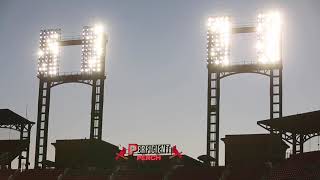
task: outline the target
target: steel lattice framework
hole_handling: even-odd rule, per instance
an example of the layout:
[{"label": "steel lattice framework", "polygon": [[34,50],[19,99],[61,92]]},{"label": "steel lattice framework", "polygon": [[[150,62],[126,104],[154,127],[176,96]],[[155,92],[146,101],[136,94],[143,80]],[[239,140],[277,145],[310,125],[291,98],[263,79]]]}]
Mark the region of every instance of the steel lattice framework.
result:
[{"label": "steel lattice framework", "polygon": [[286,142],[292,146],[292,153],[295,154],[304,152],[303,146],[305,142],[314,137],[319,136],[320,132],[320,124],[317,120],[319,119],[320,115],[320,111],[315,111],[299,114],[287,116],[281,118],[258,121],[257,124],[263,128],[271,132],[277,133],[282,135],[282,139]]},{"label": "steel lattice framework", "polygon": [[220,94],[221,80],[226,77],[243,73],[253,73],[263,75],[269,77],[270,91],[270,119],[282,117],[282,62],[281,58],[277,59],[276,62],[265,62],[264,56],[262,58],[261,52],[258,52],[258,61],[256,62],[238,64],[230,63],[229,60],[230,49],[229,36],[233,34],[252,33],[258,33],[258,41],[265,40],[259,33],[259,26],[246,26],[232,27],[228,17],[225,17],[209,18],[209,27],[207,36],[208,40],[207,48],[208,52],[207,61],[208,74],[207,105],[207,147],[206,152],[207,156],[213,157],[213,162],[209,163],[217,167],[219,163],[219,148],[220,134],[219,130],[220,122]]},{"label": "steel lattice framework", "polygon": [[[22,151],[18,158],[18,169],[21,169],[23,164],[25,165],[25,169],[29,169],[30,162],[29,162],[30,140],[31,129],[34,124],[34,122],[32,122],[22,117],[7,109],[1,109],[0,112],[5,112],[3,111],[9,112],[5,117],[1,117],[0,124],[0,128],[12,129],[13,130],[20,132],[19,139],[22,141],[26,141],[28,142],[28,146]],[[7,120],[7,122],[3,122],[3,120]]]},{"label": "steel lattice framework", "polygon": [[[92,87],[91,108],[91,116],[90,139],[102,139],[103,102],[104,98],[104,80],[106,79],[105,70],[105,49],[107,41],[107,36],[103,31],[102,27],[93,27],[85,26],[83,29],[82,36],[78,38],[66,39],[61,38],[60,29],[59,31],[51,30],[41,30],[39,61],[38,69],[39,87],[38,105],[37,126],[36,140],[35,163],[35,168],[45,168],[46,166],[47,155],[49,115],[50,107],[51,89],[56,86],[68,83],[80,83],[89,85]],[[78,45],[82,45],[82,54],[81,71],[77,73],[59,73],[58,62],[58,52],[60,47],[67,46],[75,46]],[[48,42],[48,38],[54,38],[54,41],[50,40]],[[49,33],[49,36],[48,36],[43,33]]]}]

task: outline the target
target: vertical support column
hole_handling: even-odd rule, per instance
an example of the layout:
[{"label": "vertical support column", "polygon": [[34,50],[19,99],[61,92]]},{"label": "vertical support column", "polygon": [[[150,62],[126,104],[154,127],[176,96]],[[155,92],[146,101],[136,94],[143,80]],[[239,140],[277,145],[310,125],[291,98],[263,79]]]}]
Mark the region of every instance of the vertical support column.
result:
[{"label": "vertical support column", "polygon": [[274,69],[270,70],[270,119],[278,118],[282,117],[282,68],[278,68],[280,69]]},{"label": "vertical support column", "polygon": [[100,118],[99,123],[98,136],[98,140],[99,138],[101,141],[102,137],[102,128],[103,122],[102,124],[103,120],[103,113],[104,97],[104,79],[100,79],[99,81],[100,83],[98,87],[97,88],[97,93],[99,93],[99,120]]},{"label": "vertical support column", "polygon": [[97,137],[97,132],[95,132],[96,130],[96,125],[95,127],[96,119],[97,117],[95,116],[96,112],[95,112],[96,96],[96,80],[93,80],[92,85],[92,89],[91,106],[91,115],[90,132],[90,139],[96,139]]},{"label": "vertical support column", "polygon": [[[22,165],[22,160],[24,157],[24,151],[22,151],[19,156],[18,161],[18,169],[21,169]],[[25,126],[26,125],[22,124],[20,126],[20,138],[19,136],[20,141],[23,141],[23,133]]]},{"label": "vertical support column", "polygon": [[304,139],[304,135],[302,134],[295,134],[295,139],[293,139],[293,146],[295,153],[292,154],[294,154],[303,153],[304,149],[303,151]]},{"label": "vertical support column", "polygon": [[30,142],[30,138],[31,124],[22,124],[20,128],[20,139],[21,141],[25,141],[27,142],[27,146],[26,147],[21,153],[19,156],[18,167],[18,169],[20,169],[22,168],[22,164],[25,164],[25,169],[28,169],[29,165],[29,154]]},{"label": "vertical support column", "polygon": [[39,88],[38,107],[37,126],[36,141],[35,162],[34,168],[45,168],[44,162],[47,158],[47,150],[48,130],[49,116],[50,96],[51,82],[45,81],[41,79],[40,80]]},{"label": "vertical support column", "polygon": [[[271,120],[275,118],[281,118],[282,116],[282,66],[278,69],[270,69],[270,118]],[[271,128],[270,131],[271,135],[272,134],[274,133],[274,129]],[[277,132],[282,138],[282,132]]]},{"label": "vertical support column", "polygon": [[297,148],[296,150],[297,147],[297,144],[296,135],[294,132],[292,135],[293,141],[292,145],[293,151],[294,156],[297,152]]},{"label": "vertical support column", "polygon": [[218,72],[212,72],[210,71],[210,67],[208,67],[208,89],[207,110],[207,155],[212,156],[214,159],[213,165],[218,167],[219,157],[219,112],[220,90],[220,73]]},{"label": "vertical support column", "polygon": [[30,161],[29,162],[30,156],[29,158],[30,154],[29,155],[30,151],[30,143],[31,131],[32,125],[30,124],[28,124],[27,130],[27,134],[28,146],[26,152],[26,160],[25,169],[29,169]]},{"label": "vertical support column", "polygon": [[282,72],[283,68],[281,63],[281,66],[278,71],[279,71],[279,117],[282,117],[282,110],[283,94],[283,85],[282,81],[283,82]]},{"label": "vertical support column", "polygon": [[90,135],[90,139],[97,139],[101,140],[102,136],[102,127],[103,109],[104,89],[104,79],[100,78],[102,79],[97,79],[93,80],[92,87],[91,115],[91,120]]},{"label": "vertical support column", "polygon": [[303,148],[304,142],[304,136],[305,135],[301,134],[299,136],[299,153],[303,153],[304,151],[304,146]]}]

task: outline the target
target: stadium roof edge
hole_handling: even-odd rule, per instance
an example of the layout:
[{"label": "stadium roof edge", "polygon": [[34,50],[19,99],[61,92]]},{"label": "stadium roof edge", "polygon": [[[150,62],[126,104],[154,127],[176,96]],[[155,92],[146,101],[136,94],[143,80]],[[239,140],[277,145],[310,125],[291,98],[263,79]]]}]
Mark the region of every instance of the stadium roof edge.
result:
[{"label": "stadium roof edge", "polygon": [[34,122],[30,121],[27,119],[14,112],[9,109],[0,109],[0,125],[10,125],[27,124],[35,124]]},{"label": "stadium roof edge", "polygon": [[281,131],[299,134],[310,134],[320,132],[320,110],[309,112],[299,114],[291,115],[279,118],[270,119],[258,121],[257,124],[267,126],[271,128],[276,130]]}]

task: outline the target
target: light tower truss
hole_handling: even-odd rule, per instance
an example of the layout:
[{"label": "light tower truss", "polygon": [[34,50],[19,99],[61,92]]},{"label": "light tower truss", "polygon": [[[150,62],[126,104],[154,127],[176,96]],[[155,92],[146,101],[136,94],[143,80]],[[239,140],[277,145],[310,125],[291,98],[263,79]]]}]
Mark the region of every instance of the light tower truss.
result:
[{"label": "light tower truss", "polygon": [[[104,96],[104,80],[106,79],[105,70],[105,56],[107,37],[103,31],[103,27],[99,25],[91,27],[86,25],[83,29],[82,34],[79,38],[62,38],[60,29],[55,29],[41,30],[40,35],[40,44],[38,66],[39,89],[38,104],[37,126],[35,158],[35,168],[46,168],[49,117],[51,89],[56,86],[67,83],[80,83],[89,85],[92,87],[91,112],[90,139],[101,139],[102,135],[103,104]],[[78,73],[59,73],[59,59],[60,49],[65,46],[81,46],[82,48],[81,68]]]},{"label": "light tower truss", "polygon": [[[219,158],[219,142],[220,138],[219,134],[220,116],[220,94],[221,80],[226,77],[242,73],[254,73],[264,75],[269,77],[270,89],[270,119],[282,117],[282,68],[281,49],[280,18],[278,13],[259,14],[256,25],[250,26],[233,26],[228,16],[209,18],[208,22],[207,43],[207,66],[208,70],[207,121],[207,147],[206,151],[207,155],[213,157],[213,162],[210,163],[211,165],[218,166]],[[257,37],[257,61],[248,63],[238,64],[230,62],[230,44],[231,46],[230,36],[237,34],[241,35],[243,33],[256,33]]]}]

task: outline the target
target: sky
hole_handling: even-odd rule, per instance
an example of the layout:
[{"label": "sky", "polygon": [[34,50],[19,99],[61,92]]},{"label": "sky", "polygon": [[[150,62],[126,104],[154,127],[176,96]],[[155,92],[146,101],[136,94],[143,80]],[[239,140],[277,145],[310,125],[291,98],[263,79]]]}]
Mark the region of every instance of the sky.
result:
[{"label": "sky", "polygon": [[[0,108],[8,108],[23,116],[27,116],[29,120],[36,122],[39,79],[37,79],[37,54],[40,29],[61,28],[64,36],[80,35],[83,26],[103,23],[109,37],[106,60],[106,73],[103,126],[103,140],[118,145],[125,146],[129,143],[146,144],[168,143],[177,145],[182,152],[195,158],[206,153],[206,106],[207,84],[206,51],[206,21],[209,16],[229,15],[235,24],[254,24],[258,13],[275,9],[281,12],[283,20],[283,102],[283,116],[311,111],[320,109],[319,52],[320,30],[320,0],[286,0],[278,1],[256,0],[227,0],[223,1],[203,0],[97,0],[86,1],[80,0],[56,1],[42,0],[0,0]],[[228,134],[268,133],[256,125],[257,120],[269,119],[269,82],[267,77],[254,74],[241,74],[221,80],[221,111],[220,124],[221,138]],[[78,84],[66,84],[52,88],[49,129],[49,142],[51,143],[58,139],[70,139],[89,138],[91,90],[89,86]],[[254,47],[255,35],[246,35],[234,37],[232,44],[231,61],[251,60],[256,58]],[[61,72],[80,71],[80,47],[68,47],[63,49],[60,62]],[[18,137],[16,132],[0,129],[0,139],[13,139]],[[33,165],[36,125],[32,130],[30,159]],[[54,147],[49,143],[48,150],[48,160],[54,160]],[[224,144],[221,142],[220,164],[224,164]],[[317,143],[315,138],[313,144],[307,144],[310,150]]]}]

